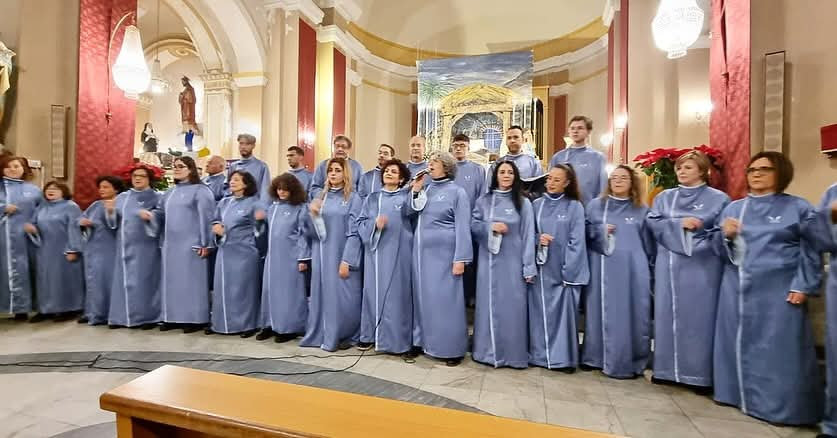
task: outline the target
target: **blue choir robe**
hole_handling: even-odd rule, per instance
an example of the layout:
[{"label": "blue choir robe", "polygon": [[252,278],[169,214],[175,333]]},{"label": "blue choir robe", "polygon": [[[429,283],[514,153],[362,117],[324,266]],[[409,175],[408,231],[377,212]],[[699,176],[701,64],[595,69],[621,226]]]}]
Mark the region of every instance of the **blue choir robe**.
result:
[{"label": "blue choir robe", "polygon": [[[318,195],[325,185],[327,177],[327,171],[326,166],[329,160],[327,159],[321,161],[315,170],[311,180],[309,194],[309,198],[312,199]],[[351,158],[347,158],[351,169],[351,176],[353,185],[352,190],[356,192],[359,188],[359,184],[363,173],[363,169],[359,162]]]},{"label": "blue choir robe", "polygon": [[[583,291],[585,298],[585,327],[581,362],[586,365],[601,369],[605,375],[617,378],[632,378],[643,373],[650,356],[651,332],[651,287],[650,264],[656,246],[646,222],[648,208],[644,206],[635,206],[631,200],[608,196],[594,199],[587,207],[587,243],[590,271],[590,281]],[[613,234],[608,235],[607,228],[608,224],[616,226]]]},{"label": "blue choir robe", "polygon": [[[412,260],[413,231],[409,216],[412,212],[407,205],[410,201],[412,196],[409,190],[398,190],[393,192],[383,189],[369,195],[358,218],[358,233],[365,249],[360,342],[374,343],[376,351],[392,353],[403,353],[411,349],[413,319]],[[382,230],[376,229],[376,220],[378,216],[386,216],[388,222]]]},{"label": "blue choir robe", "polygon": [[167,190],[160,199],[158,207],[154,212],[154,220],[148,225],[152,236],[159,237],[161,241],[161,321],[166,323],[185,324],[207,324],[210,319],[210,310],[209,259],[200,256],[197,251],[202,248],[214,248],[214,240],[211,228],[216,205],[212,191],[206,185],[181,182]]},{"label": "blue choir robe", "polygon": [[410,172],[412,178],[420,171],[428,168],[429,164],[427,160],[423,160],[419,162],[407,161],[406,166]]},{"label": "blue choir robe", "polygon": [[418,195],[413,197],[408,206],[418,214],[413,247],[413,274],[415,279],[413,345],[422,348],[427,355],[442,359],[464,358],[468,345],[468,336],[463,288],[463,277],[452,275],[453,262],[470,263],[474,255],[470,230],[471,212],[467,195],[464,190],[448,178],[431,182]]},{"label": "blue choir robe", "polygon": [[[306,326],[306,334],[300,342],[300,346],[319,347],[327,351],[336,351],[341,345],[354,344],[359,340],[362,293],[362,275],[359,270],[362,256],[361,246],[357,231],[357,218],[362,207],[362,202],[359,196],[353,192],[344,200],[344,189],[330,189],[327,193],[318,195],[322,201],[320,215],[315,218],[310,213],[306,215],[305,232],[312,240],[312,264],[311,291],[308,320]],[[349,277],[344,279],[338,275],[339,265],[344,261],[350,266]]]},{"label": "blue choir robe", "polygon": [[[0,193],[0,266],[0,313],[28,313],[32,311],[33,305],[33,288],[30,272],[35,270],[35,266],[30,266],[30,248],[26,234],[23,229],[24,224],[33,221],[38,207],[44,201],[41,190],[34,185],[21,180],[3,177],[3,189]],[[4,212],[7,205],[13,205],[17,206],[17,211],[11,215]]]},{"label": "blue choir robe", "polygon": [[[37,232],[28,236],[36,248],[37,266],[36,286],[37,294],[37,311],[42,314],[53,314],[79,311],[84,308],[84,277],[81,250],[80,234],[76,231],[81,211],[77,204],[70,200],[61,199],[42,203],[38,209],[33,224],[37,227]],[[66,259],[66,254],[74,254],[78,257],[73,263]]]},{"label": "blue choir robe", "polygon": [[228,196],[220,201],[215,210],[213,224],[219,223],[224,226],[224,235],[220,237],[215,234],[215,245],[217,249],[214,283],[214,288],[211,295],[211,330],[216,333],[229,334],[240,333],[256,329],[260,326],[261,268],[260,254],[256,244],[256,239],[259,233],[255,215],[256,211],[263,210],[263,204],[254,196],[242,197]]},{"label": "blue choir robe", "polygon": [[153,210],[158,204],[160,194],[150,188],[142,191],[131,189],[117,196],[113,213],[106,215],[107,224],[111,229],[116,230],[116,268],[113,276],[108,323],[111,325],[133,327],[160,321],[160,257],[159,240],[155,237],[149,236],[146,228],[148,224],[138,216],[140,210]]},{"label": "blue choir robe", "polygon": [[580,202],[571,199],[562,194],[546,194],[533,202],[537,243],[541,234],[550,234],[555,239],[547,246],[538,245],[536,256],[538,268],[538,277],[529,289],[529,364],[549,368],[575,368],[579,363],[578,320],[580,295],[582,287],[588,283],[590,277],[586,245],[584,208]]},{"label": "blue choir robe", "polygon": [[837,437],[837,355],[837,312],[837,224],[832,222],[830,205],[837,200],[837,183],[826,191],[811,222],[809,232],[809,241],[817,250],[830,253],[829,271],[826,286],[826,345],[826,408],[824,417],[821,425],[822,433]]},{"label": "blue choir robe", "polygon": [[589,147],[569,147],[554,154],[550,161],[549,168],[553,168],[558,164],[570,164],[575,172],[578,179],[582,200],[586,204],[594,198],[599,197],[607,187],[608,181],[608,177],[606,167],[607,163],[607,159],[604,154]]},{"label": "blue choir robe", "polygon": [[252,156],[248,158],[242,158],[230,165],[229,174],[237,170],[245,171],[251,174],[254,178],[257,185],[259,196],[262,202],[266,203],[270,202],[271,197],[270,190],[271,181],[270,170],[266,163]]},{"label": "blue choir robe", "polygon": [[71,231],[79,233],[82,246],[83,261],[85,280],[85,291],[84,316],[91,325],[107,323],[114,272],[116,268],[117,259],[116,246],[116,233],[107,224],[105,207],[102,201],[98,200],[91,204],[83,213],[82,217],[90,220],[93,224],[82,228],[78,223]]},{"label": "blue choir robe", "polygon": [[202,183],[209,187],[213,195],[213,197],[216,202],[221,200],[225,195],[227,189],[226,177],[223,172],[216,174],[207,176],[202,179]]},{"label": "blue choir robe", "polygon": [[488,171],[486,187],[486,191],[490,189],[491,183],[491,179],[493,175],[494,169],[497,165],[505,161],[509,161],[514,162],[519,171],[520,177],[524,179],[538,177],[544,174],[543,168],[540,161],[534,156],[522,152],[515,155],[513,154],[508,154],[500,158],[492,164]]},{"label": "blue choir robe", "polygon": [[[699,386],[712,386],[712,342],[715,336],[715,320],[722,269],[722,263],[715,254],[709,232],[719,223],[719,214],[730,201],[727,195],[706,185],[694,187],[678,187],[664,191],[655,198],[647,222],[657,243],[654,282],[654,349],[653,372],[655,378],[680,383]],[[703,221],[704,228],[695,232],[685,231],[682,226],[682,219],[687,217],[695,217]]]},{"label": "blue choir robe", "polygon": [[264,224],[268,238],[268,245],[263,276],[261,304],[261,327],[270,329],[278,334],[304,334],[308,313],[308,303],[306,295],[305,273],[298,270],[299,263],[310,260],[310,247],[308,239],[304,235],[304,222],[308,212],[307,204],[294,205],[278,199],[269,206]]},{"label": "blue choir robe", "polygon": [[[479,199],[473,213],[471,225],[473,235],[479,246],[479,257],[477,275],[477,289],[472,358],[476,361],[498,367],[527,368],[529,360],[528,347],[528,285],[524,278],[536,278],[534,217],[532,206],[528,198],[521,199],[521,210],[516,209],[510,191],[495,190]],[[491,229],[494,222],[503,222],[509,230],[503,235],[494,233]]]},{"label": "blue choir robe", "polygon": [[364,173],[361,178],[359,183],[357,192],[361,199],[364,200],[372,193],[378,192],[382,188],[381,175],[381,169],[377,167]]},{"label": "blue choir robe", "polygon": [[486,191],[485,185],[486,171],[484,167],[476,163],[468,160],[457,161],[457,170],[454,182],[465,190],[467,196],[472,210],[476,204],[477,199]]},{"label": "blue choir robe", "polygon": [[738,219],[742,223],[740,235],[732,241],[726,241],[719,229],[715,234],[716,249],[725,263],[718,305],[714,357],[714,399],[719,402],[739,407],[743,413],[769,422],[790,425],[813,425],[821,419],[823,412],[823,390],[815,350],[815,343],[807,305],[792,305],[785,300],[791,290],[811,296],[818,294],[822,273],[822,258],[802,235],[801,226],[813,213],[813,207],[804,199],[786,194],[772,194],[763,196],[750,196],[733,202],[724,210],[721,217]]},{"label": "blue choir robe", "polygon": [[[313,174],[304,167],[294,169],[292,168],[288,169],[288,173],[289,173],[296,177],[301,184],[306,193],[310,192]],[[271,194],[272,197],[276,194]]]}]

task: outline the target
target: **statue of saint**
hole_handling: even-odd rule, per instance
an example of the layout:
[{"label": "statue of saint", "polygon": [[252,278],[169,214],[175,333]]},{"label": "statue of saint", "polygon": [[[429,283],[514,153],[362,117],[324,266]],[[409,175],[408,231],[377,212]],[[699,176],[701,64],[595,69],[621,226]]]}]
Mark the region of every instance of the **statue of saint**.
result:
[{"label": "statue of saint", "polygon": [[197,125],[195,119],[195,113],[196,95],[188,77],[184,76],[180,79],[184,88],[179,95],[178,101],[181,108],[181,115],[183,132],[187,132],[191,129],[197,131]]},{"label": "statue of saint", "polygon": [[[13,69],[12,59],[16,54],[5,46],[4,42],[0,41],[0,144],[4,143],[5,135],[5,130],[8,128],[10,120],[4,120],[4,117],[10,119],[11,117],[11,102],[7,102],[10,98],[8,92],[12,85],[12,67]],[[5,114],[8,106],[9,114]]]}]

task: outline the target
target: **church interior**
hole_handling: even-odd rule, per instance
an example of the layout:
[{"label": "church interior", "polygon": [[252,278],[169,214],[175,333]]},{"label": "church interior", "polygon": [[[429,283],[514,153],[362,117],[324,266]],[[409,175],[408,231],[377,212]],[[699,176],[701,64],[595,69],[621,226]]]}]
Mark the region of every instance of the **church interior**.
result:
[{"label": "church interior", "polygon": [[[825,0],[528,0],[518,3],[495,0],[433,0],[406,2],[383,0],[0,0],[0,144],[4,153],[27,158],[38,188],[53,180],[68,184],[82,209],[99,197],[95,178],[136,162],[159,167],[171,181],[176,157],[193,157],[203,177],[210,157],[221,156],[229,165],[239,159],[239,134],[255,136],[254,156],[265,163],[274,177],[290,170],[286,154],[292,145],[304,151],[303,166],[313,172],[319,162],[332,158],[332,141],[341,134],[352,140],[349,156],[367,170],[377,166],[380,144],[390,145],[404,162],[411,156],[410,140],[417,134],[426,139],[426,152],[449,151],[454,134],[466,132],[471,137],[468,159],[486,166],[508,151],[503,133],[513,125],[521,125],[526,149],[547,169],[550,157],[573,144],[568,129],[572,116],[585,115],[594,121],[587,146],[606,155],[610,169],[622,163],[634,167],[637,156],[662,148],[693,148],[706,144],[725,154],[717,169],[728,194],[746,194],[746,160],[759,151],[780,151],[794,162],[797,172],[787,191],[816,205],[837,174],[837,110],[837,73],[833,18],[837,16],[837,1]],[[611,379],[597,370],[567,374],[544,368],[496,368],[467,360],[455,368],[425,356],[411,358],[352,348],[331,353],[287,343],[176,331],[110,329],[69,322],[20,323],[0,314],[0,383],[6,401],[0,404],[0,437],[315,436],[324,435],[212,432],[176,435],[127,426],[125,414],[103,409],[108,392],[168,365],[247,377],[257,382],[280,382],[404,402],[494,418],[520,420],[518,429],[486,436],[547,436],[547,431],[524,433],[527,424],[561,426],[549,436],[708,437],[816,437],[819,428],[783,426],[759,420],[681,386],[652,384],[650,371],[634,380]],[[826,310],[824,291],[807,304],[820,361],[825,364]],[[334,405],[327,405],[348,422],[344,436],[389,436],[372,422],[390,422],[384,415],[351,418]],[[695,5],[705,14],[698,23],[683,15],[666,24],[655,19],[665,3]],[[241,415],[272,411],[270,405],[249,406],[242,396]],[[688,44],[676,43],[677,31],[691,26],[696,34]],[[416,418],[415,430],[438,414],[423,411]],[[657,193],[649,177],[643,177],[646,200]],[[394,415],[412,415],[407,407],[389,408]],[[450,430],[437,436],[461,436]]]}]

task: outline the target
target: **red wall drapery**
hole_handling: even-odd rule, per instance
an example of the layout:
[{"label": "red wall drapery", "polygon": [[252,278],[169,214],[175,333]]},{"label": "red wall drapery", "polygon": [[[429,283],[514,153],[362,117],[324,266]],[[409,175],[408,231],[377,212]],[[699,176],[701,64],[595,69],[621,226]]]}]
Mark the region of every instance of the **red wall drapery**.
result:
[{"label": "red wall drapery", "polygon": [[311,140],[316,131],[315,124],[315,102],[316,80],[317,50],[316,30],[300,18],[299,24],[298,99],[298,124],[297,128],[298,134],[298,146],[305,150],[304,164],[309,170],[313,171],[315,167],[315,144]]},{"label": "red wall drapery", "polygon": [[746,174],[745,169],[750,156],[750,71],[751,67],[750,42],[750,0],[712,0],[712,15],[711,31],[713,36],[710,48],[710,87],[711,97],[714,107],[710,121],[710,145],[724,152],[725,160],[722,187],[734,200],[740,198],[747,194]]},{"label": "red wall drapery", "polygon": [[[74,184],[76,201],[84,208],[98,197],[95,176],[112,173],[115,169],[132,161],[135,132],[135,101],[127,99],[108,74],[108,45],[110,36],[118,21],[127,13],[136,11],[137,0],[80,0],[79,38],[79,72]],[[126,25],[135,24],[135,17],[130,17],[116,31],[110,52],[110,64],[114,63],[121,47]],[[108,104],[111,117],[107,120]]]}]

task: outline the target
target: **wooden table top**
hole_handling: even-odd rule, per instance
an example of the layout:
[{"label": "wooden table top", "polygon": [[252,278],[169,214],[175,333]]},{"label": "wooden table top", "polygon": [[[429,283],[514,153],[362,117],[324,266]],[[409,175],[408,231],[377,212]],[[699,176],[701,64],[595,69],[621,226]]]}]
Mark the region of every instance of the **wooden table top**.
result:
[{"label": "wooden table top", "polygon": [[367,438],[374,436],[406,438],[411,437],[548,437],[589,438],[610,437],[614,435],[511,419],[305,386],[166,365],[106,393],[99,398],[102,409],[124,415],[220,436],[329,437]]}]

